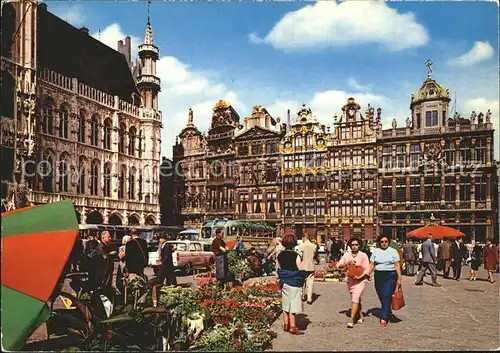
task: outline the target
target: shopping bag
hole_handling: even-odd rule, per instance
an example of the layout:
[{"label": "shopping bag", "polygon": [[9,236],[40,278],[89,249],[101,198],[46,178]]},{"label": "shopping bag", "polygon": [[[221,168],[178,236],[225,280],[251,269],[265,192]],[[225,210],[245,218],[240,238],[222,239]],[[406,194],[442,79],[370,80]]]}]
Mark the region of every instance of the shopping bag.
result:
[{"label": "shopping bag", "polygon": [[400,309],[405,306],[405,302],[404,297],[401,286],[400,285],[398,289],[396,289],[396,290],[392,296],[392,310],[396,311]]}]

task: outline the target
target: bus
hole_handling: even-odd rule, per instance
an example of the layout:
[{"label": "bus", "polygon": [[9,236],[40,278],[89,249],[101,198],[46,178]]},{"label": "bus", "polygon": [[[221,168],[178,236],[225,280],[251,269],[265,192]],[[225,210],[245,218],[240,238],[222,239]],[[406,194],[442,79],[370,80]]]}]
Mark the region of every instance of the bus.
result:
[{"label": "bus", "polygon": [[202,224],[200,242],[204,245],[205,251],[210,251],[210,247],[212,242],[215,237],[217,229],[222,229],[224,235],[224,239],[229,248],[231,248],[235,245],[237,236],[241,236],[244,243],[245,243],[253,247],[259,247],[268,246],[271,241],[276,235],[276,228],[266,222],[258,221],[228,220],[224,219],[216,219],[206,221]]}]

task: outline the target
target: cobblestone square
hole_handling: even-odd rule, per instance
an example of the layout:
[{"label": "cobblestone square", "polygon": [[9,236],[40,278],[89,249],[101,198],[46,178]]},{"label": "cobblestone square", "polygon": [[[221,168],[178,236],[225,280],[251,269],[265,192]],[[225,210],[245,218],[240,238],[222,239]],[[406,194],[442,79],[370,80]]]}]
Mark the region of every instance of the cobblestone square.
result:
[{"label": "cobblestone square", "polygon": [[[273,344],[273,351],[320,350],[374,351],[379,350],[493,350],[499,348],[499,290],[498,283],[492,284],[486,281],[487,275],[484,270],[479,273],[478,280],[474,282],[468,280],[468,267],[464,267],[462,281],[446,280],[439,276],[438,281],[442,288],[426,285],[420,286],[413,285],[414,277],[403,276],[403,291],[405,296],[406,306],[394,314],[402,321],[395,323],[390,323],[386,329],[380,328],[378,318],[371,313],[366,318],[363,324],[356,324],[352,330],[345,327],[348,321],[347,312],[351,305],[346,283],[315,282],[314,291],[318,296],[311,306],[304,303],[304,311],[297,319],[299,328],[305,329],[305,335],[295,336],[283,332],[281,318],[276,321],[272,329],[279,333]],[[363,313],[380,307],[373,280],[367,284],[363,297]],[[425,282],[430,284],[430,278],[426,276]]]}]

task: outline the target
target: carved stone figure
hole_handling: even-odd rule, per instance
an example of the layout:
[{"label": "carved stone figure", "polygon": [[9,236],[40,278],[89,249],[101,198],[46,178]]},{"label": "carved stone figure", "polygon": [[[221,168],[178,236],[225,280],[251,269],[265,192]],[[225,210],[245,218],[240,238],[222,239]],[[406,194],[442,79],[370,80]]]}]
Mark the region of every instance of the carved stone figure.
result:
[{"label": "carved stone figure", "polygon": [[392,120],[392,128],[395,129],[397,128],[397,122],[395,118]]},{"label": "carved stone figure", "polygon": [[411,126],[411,121],[409,117],[407,117],[406,120],[406,128],[410,128]]},{"label": "carved stone figure", "polygon": [[491,123],[491,112],[489,108],[486,114],[486,123]]},{"label": "carved stone figure", "polygon": [[481,111],[478,116],[478,124],[483,124],[484,118],[483,120],[484,115]]},{"label": "carved stone figure", "polygon": [[190,106],[188,113],[188,125],[192,125],[193,123],[193,111],[191,107]]},{"label": "carved stone figure", "polygon": [[455,112],[453,117],[455,121],[458,121],[460,118],[460,116],[458,112]]},{"label": "carved stone figure", "polygon": [[475,124],[476,116],[477,116],[475,112],[476,111],[472,111],[472,113],[470,117],[471,124]]}]

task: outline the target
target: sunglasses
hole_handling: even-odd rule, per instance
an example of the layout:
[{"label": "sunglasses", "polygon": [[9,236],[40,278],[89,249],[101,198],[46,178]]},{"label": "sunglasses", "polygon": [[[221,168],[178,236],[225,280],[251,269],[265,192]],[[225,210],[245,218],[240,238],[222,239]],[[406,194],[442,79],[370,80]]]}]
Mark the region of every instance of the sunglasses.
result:
[{"label": "sunglasses", "polygon": [[359,244],[354,243],[352,244],[350,245],[352,246],[359,246]]},{"label": "sunglasses", "polygon": [[385,240],[381,240],[380,243],[389,243],[389,241]]}]

